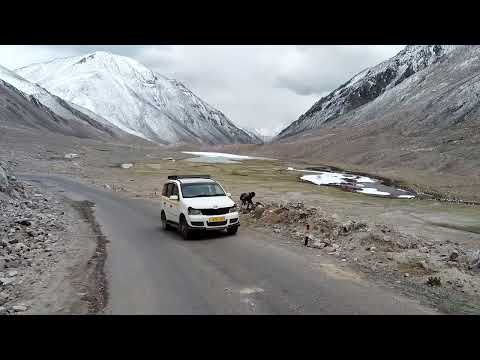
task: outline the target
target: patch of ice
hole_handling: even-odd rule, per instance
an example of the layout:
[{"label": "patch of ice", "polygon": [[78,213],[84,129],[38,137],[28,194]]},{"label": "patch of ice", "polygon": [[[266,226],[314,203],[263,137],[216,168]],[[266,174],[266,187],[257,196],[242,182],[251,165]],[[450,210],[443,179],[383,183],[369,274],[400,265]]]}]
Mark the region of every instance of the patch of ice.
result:
[{"label": "patch of ice", "polygon": [[304,172],[309,173],[320,174],[324,177],[324,174],[333,174],[337,177],[340,177],[348,179],[354,180],[359,183],[374,183],[379,182],[376,180],[368,177],[357,175],[341,173],[331,172],[326,171],[306,170],[295,169],[291,167],[288,167],[287,170],[293,171]]},{"label": "patch of ice", "polygon": [[305,175],[301,177],[301,179],[319,185],[338,184],[345,183],[344,177],[343,174],[335,173],[325,173],[327,172],[316,175]]},{"label": "patch of ice", "polygon": [[409,198],[407,199],[415,198],[415,196],[413,195],[399,195],[398,198]]},{"label": "patch of ice", "polygon": [[259,158],[255,157],[240,155],[226,153],[210,152],[194,152],[182,151],[182,153],[208,157],[221,157],[231,159],[257,159]]},{"label": "patch of ice", "polygon": [[362,189],[357,191],[357,192],[362,193],[376,195],[389,195],[391,194],[387,192],[383,192],[378,190],[374,188],[362,188]]},{"label": "patch of ice", "polygon": [[349,179],[353,179],[356,180],[357,183],[375,183],[378,181],[371,178],[364,176],[356,175],[344,174],[344,177]]}]

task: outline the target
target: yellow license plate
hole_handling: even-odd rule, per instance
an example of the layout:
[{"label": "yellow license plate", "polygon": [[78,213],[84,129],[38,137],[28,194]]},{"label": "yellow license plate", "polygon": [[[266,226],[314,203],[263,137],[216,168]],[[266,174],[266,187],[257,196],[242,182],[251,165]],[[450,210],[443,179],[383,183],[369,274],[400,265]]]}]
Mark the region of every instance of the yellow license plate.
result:
[{"label": "yellow license plate", "polygon": [[213,218],[209,218],[209,222],[221,222],[225,221],[225,217],[211,217]]}]

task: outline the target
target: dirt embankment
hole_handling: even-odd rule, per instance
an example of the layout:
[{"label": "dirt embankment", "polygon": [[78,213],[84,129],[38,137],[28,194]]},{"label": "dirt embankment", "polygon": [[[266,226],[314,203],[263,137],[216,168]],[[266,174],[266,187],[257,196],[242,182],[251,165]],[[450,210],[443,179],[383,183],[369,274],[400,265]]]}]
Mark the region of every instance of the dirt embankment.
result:
[{"label": "dirt embankment", "polygon": [[318,208],[307,207],[301,202],[276,203],[272,202],[257,206],[255,210],[242,214],[244,224],[258,228],[265,228],[281,236],[285,236],[295,239],[299,246],[308,246],[314,251],[319,251],[332,256],[375,278],[387,283],[412,296],[421,298],[446,312],[457,313],[480,313],[480,247],[469,247],[454,241],[437,241],[403,233],[389,226],[369,223],[361,221],[341,221]]},{"label": "dirt embankment", "polygon": [[0,165],[8,182],[4,181],[0,194],[0,314],[8,315],[15,314],[84,314],[101,312],[106,302],[106,288],[103,266],[105,255],[105,242],[91,218],[91,205],[83,202],[71,202],[51,192],[46,188],[17,181],[11,170],[13,163]]}]

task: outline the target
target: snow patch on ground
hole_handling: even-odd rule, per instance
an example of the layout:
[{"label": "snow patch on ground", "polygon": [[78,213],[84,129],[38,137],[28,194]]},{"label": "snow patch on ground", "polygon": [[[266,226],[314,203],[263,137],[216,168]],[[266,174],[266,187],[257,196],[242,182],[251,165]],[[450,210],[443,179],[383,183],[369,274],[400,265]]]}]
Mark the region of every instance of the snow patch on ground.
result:
[{"label": "snow patch on ground", "polygon": [[391,194],[387,192],[383,192],[378,190],[374,188],[362,188],[361,190],[357,190],[356,192],[368,194],[377,195],[385,195],[387,196]]},{"label": "snow patch on ground", "polygon": [[182,151],[182,153],[200,156],[211,157],[221,157],[229,159],[237,160],[246,159],[259,159],[256,157],[246,156],[242,155],[238,155],[226,153],[210,152],[196,152]]},{"label": "snow patch on ground", "polygon": [[378,182],[377,180],[364,176],[333,172],[322,171],[308,170],[301,170],[290,167],[286,170],[292,171],[296,171],[309,173],[320,174],[314,176],[306,175],[301,178],[319,185],[334,184],[346,183],[345,179],[354,180],[358,183],[374,183]]},{"label": "snow patch on ground", "polygon": [[255,159],[260,160],[267,160],[272,161],[277,160],[272,158],[259,157],[240,155],[232,154],[228,153],[210,152],[200,152],[182,151],[182,153],[189,154],[197,156],[198,157],[187,159],[186,160],[195,162],[216,163],[241,163],[241,160],[251,160]]},{"label": "snow patch on ground", "polygon": [[300,178],[303,180],[308,181],[318,185],[326,185],[337,184],[346,183],[342,174],[334,173],[321,173],[323,174],[315,175],[305,175]]},{"label": "snow patch on ground", "polygon": [[[302,180],[310,182],[317,185],[328,185],[339,186],[343,188],[346,186],[352,191],[365,194],[371,195],[390,196],[396,198],[400,198],[411,199],[416,197],[412,194],[398,194],[397,192],[407,193],[407,191],[402,189],[397,189],[386,185],[380,180],[361,175],[341,173],[330,171],[302,170],[291,167],[287,167],[287,171],[295,171],[309,173],[300,177]],[[385,191],[391,189],[391,192]],[[367,184],[371,184],[368,187]]]},{"label": "snow patch on ground", "polygon": [[355,180],[358,183],[374,183],[378,182],[378,181],[368,177],[364,176],[355,175],[351,175],[343,174],[344,178]]},{"label": "snow patch on ground", "polygon": [[399,195],[398,198],[405,198],[409,199],[414,198],[416,197],[413,195]]}]

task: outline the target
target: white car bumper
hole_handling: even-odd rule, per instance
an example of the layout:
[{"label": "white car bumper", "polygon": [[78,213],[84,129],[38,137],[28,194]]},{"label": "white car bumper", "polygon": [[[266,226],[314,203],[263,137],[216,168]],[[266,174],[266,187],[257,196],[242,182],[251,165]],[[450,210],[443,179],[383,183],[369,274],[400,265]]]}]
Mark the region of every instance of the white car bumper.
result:
[{"label": "white car bumper", "polygon": [[[192,229],[219,230],[234,226],[240,226],[240,221],[238,212],[237,212],[220,215],[189,215],[187,218],[187,223]],[[210,221],[216,219],[214,218],[222,218],[222,221]]]}]

